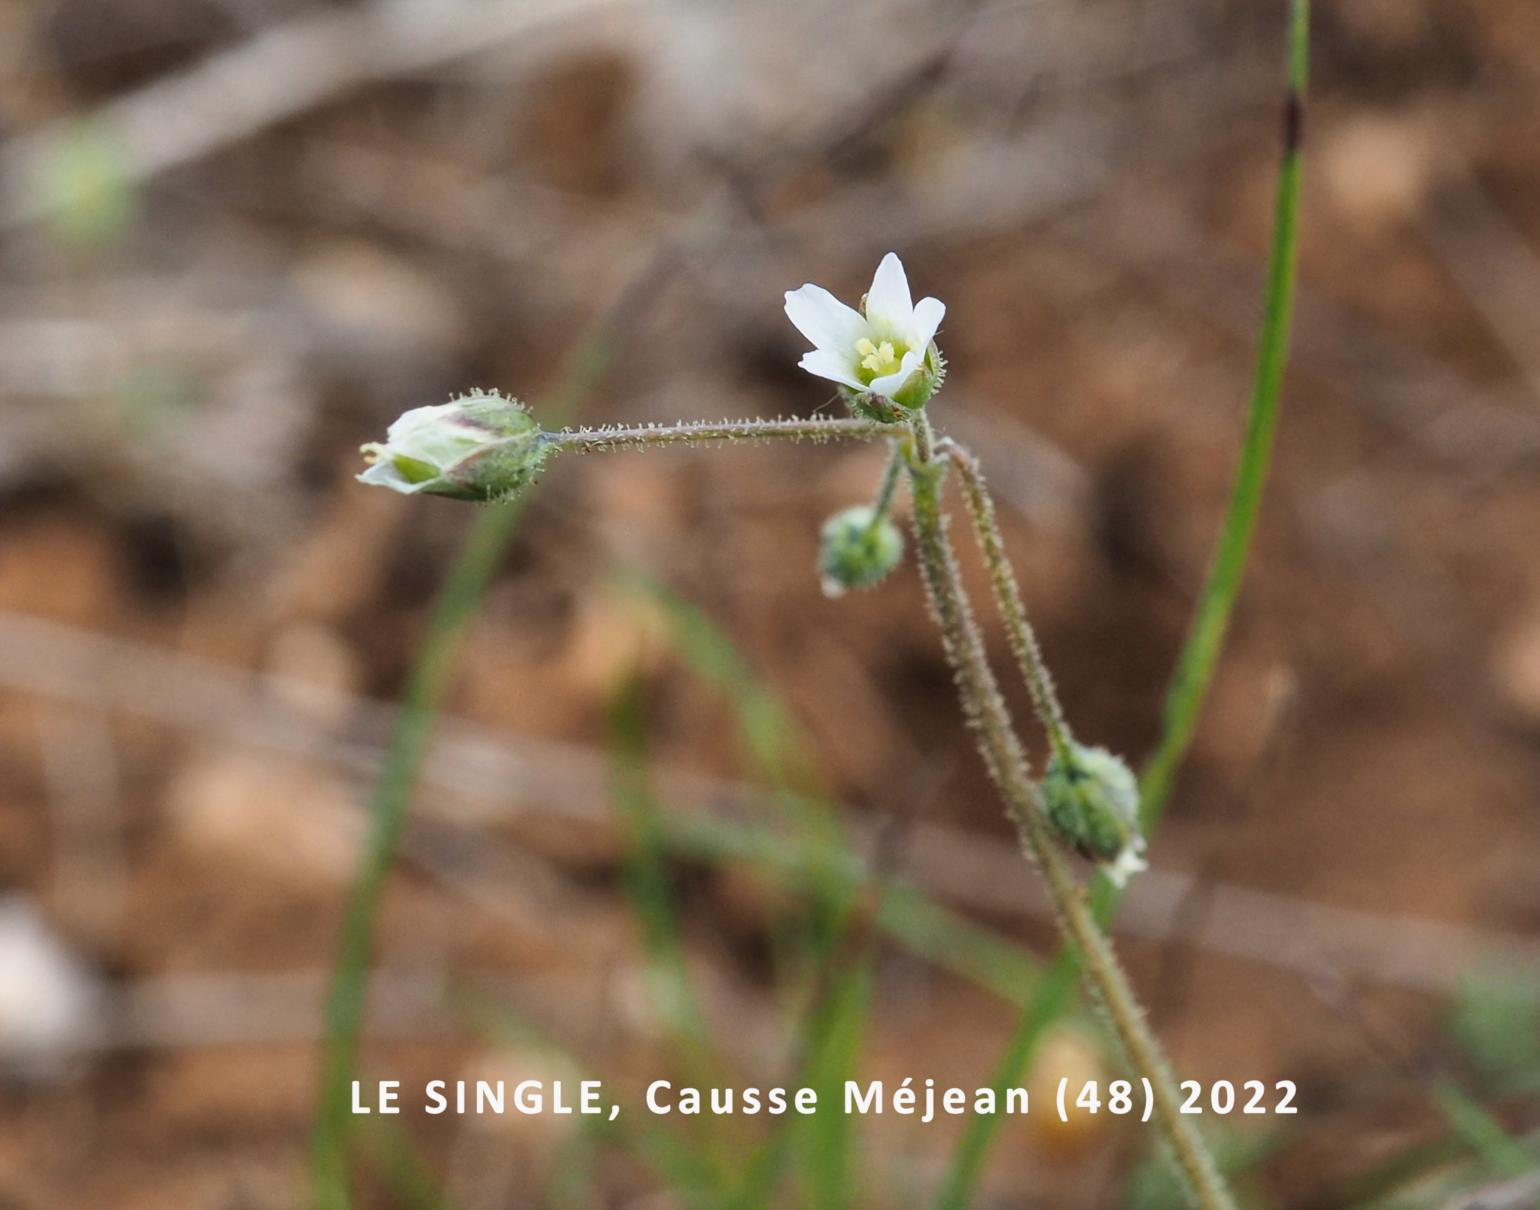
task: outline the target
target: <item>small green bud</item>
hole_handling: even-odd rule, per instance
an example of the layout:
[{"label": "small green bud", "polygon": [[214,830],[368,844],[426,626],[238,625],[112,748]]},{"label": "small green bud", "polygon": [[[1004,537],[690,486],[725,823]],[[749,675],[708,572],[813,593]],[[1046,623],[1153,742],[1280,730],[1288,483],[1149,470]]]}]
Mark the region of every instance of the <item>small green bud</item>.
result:
[{"label": "small green bud", "polygon": [[866,588],[878,584],[900,561],[903,551],[903,539],[898,529],[888,516],[878,518],[871,506],[861,505],[845,509],[829,518],[822,527],[819,565],[823,590],[828,597],[839,597],[851,588]]},{"label": "small green bud", "polygon": [[1121,886],[1131,873],[1144,869],[1145,842],[1140,829],[1138,782],[1122,759],[1102,748],[1083,746],[1070,739],[1067,760],[1056,752],[1049,762],[1042,786],[1045,813],[1063,840],[1088,859],[1099,863],[1115,884]]},{"label": "small green bud", "polygon": [[426,493],[473,501],[502,501],[530,486],[555,448],[522,403],[498,394],[478,392],[444,404],[410,409],[389,426],[386,443],[367,443],[361,449],[370,466],[357,480],[408,494]]}]

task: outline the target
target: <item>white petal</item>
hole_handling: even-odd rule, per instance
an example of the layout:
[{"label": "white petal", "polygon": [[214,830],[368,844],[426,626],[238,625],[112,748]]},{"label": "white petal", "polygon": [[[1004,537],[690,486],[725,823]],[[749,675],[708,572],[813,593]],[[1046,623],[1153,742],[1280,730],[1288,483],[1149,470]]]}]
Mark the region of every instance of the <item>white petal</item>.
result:
[{"label": "white petal", "polygon": [[387,442],[398,445],[414,439],[420,434],[433,431],[436,426],[453,417],[457,407],[453,403],[421,406],[407,410],[387,427]]},{"label": "white petal", "polygon": [[387,433],[387,452],[402,454],[435,467],[443,468],[451,465],[486,442],[487,434],[481,430],[462,423],[459,403],[421,407],[409,410],[389,426]]},{"label": "white petal", "polygon": [[867,295],[866,306],[867,317],[874,327],[897,334],[908,332],[913,322],[913,307],[907,276],[898,255],[889,252],[879,265]]},{"label": "white petal", "polygon": [[1102,866],[1103,871],[1113,886],[1123,889],[1132,875],[1148,868],[1148,864],[1141,847],[1131,844],[1125,846],[1113,862]]},{"label": "white petal", "polygon": [[867,323],[857,311],[841,302],[826,290],[813,284],[806,284],[798,290],[785,292],[785,310],[790,320],[804,336],[818,348],[836,350],[848,354],[867,330]]},{"label": "white petal", "polygon": [[914,322],[913,345],[922,349],[929,345],[936,333],[945,315],[945,305],[933,297],[927,297],[915,305],[913,318]]},{"label": "white petal", "polygon": [[855,374],[853,357],[844,355],[832,349],[819,348],[805,354],[799,364],[801,368],[817,376],[837,382],[862,391],[867,389]]},{"label": "white petal", "polygon": [[417,494],[423,490],[425,483],[412,483],[401,475],[389,457],[384,457],[356,476],[357,481],[367,484],[386,487],[404,494]]},{"label": "white petal", "polygon": [[891,399],[894,393],[898,392],[920,366],[924,357],[924,348],[910,350],[905,353],[898,370],[891,374],[876,378],[866,389],[875,394]]}]

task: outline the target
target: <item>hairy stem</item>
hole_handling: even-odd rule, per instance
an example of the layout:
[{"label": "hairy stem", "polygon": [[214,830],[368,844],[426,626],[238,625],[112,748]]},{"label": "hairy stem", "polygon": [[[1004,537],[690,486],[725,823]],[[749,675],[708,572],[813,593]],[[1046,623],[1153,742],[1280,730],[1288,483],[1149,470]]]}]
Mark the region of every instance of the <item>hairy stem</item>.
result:
[{"label": "hairy stem", "polygon": [[766,420],[754,419],[595,428],[564,429],[548,435],[548,440],[559,450],[573,450],[584,453],[642,449],[650,446],[722,442],[756,441],[772,439],[822,441],[842,439],[867,440],[892,433],[902,427],[864,419],[792,418]]},{"label": "hairy stem", "polygon": [[1047,733],[1055,754],[1063,761],[1069,761],[1071,735],[1049,671],[1044,660],[1035,633],[1027,617],[1013,565],[1005,551],[992,497],[988,492],[977,457],[949,437],[938,443],[938,451],[960,471],[966,502],[976,538],[990,573],[995,601],[1006,626],[1010,644],[1031,696],[1034,708]]},{"label": "hairy stem", "polygon": [[[1257,518],[1278,419],[1293,306],[1302,170],[1301,155],[1309,50],[1309,0],[1290,0],[1287,67],[1281,163],[1276,189],[1266,291],[1245,438],[1214,558],[1166,697],[1160,739],[1140,778],[1142,825],[1147,836],[1153,830],[1171,794],[1178,771],[1190,744],[1235,604]],[[996,1088],[1018,1083],[1045,1031],[1070,1003],[1077,963],[1075,953],[1066,947],[1059,953],[1024,1010],[994,1076]],[[978,1116],[969,1123],[934,1210],[960,1210],[970,1204],[990,1145],[999,1132],[1000,1116]],[[1110,921],[1122,896],[1104,877],[1095,884],[1092,907],[1099,922]]]},{"label": "hairy stem", "polygon": [[1181,1115],[1179,1094],[1168,1065],[1109,943],[1099,928],[1065,856],[1050,831],[1007,708],[988,663],[971,604],[963,586],[939,502],[943,467],[932,444],[928,422],[921,413],[913,424],[914,439],[908,450],[916,541],[925,587],[957,682],[960,700],[987,768],[1005,800],[1028,855],[1041,869],[1064,934],[1080,953],[1086,983],[1100,1001],[1130,1066],[1148,1081],[1156,1116],[1195,1203],[1204,1210],[1233,1210],[1233,1202],[1207,1150],[1189,1120]]}]

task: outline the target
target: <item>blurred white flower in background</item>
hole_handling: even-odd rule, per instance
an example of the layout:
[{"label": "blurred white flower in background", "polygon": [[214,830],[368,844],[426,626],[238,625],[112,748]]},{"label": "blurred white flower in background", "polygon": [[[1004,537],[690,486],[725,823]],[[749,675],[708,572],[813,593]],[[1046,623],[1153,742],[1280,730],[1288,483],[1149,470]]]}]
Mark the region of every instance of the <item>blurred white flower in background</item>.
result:
[{"label": "blurred white flower in background", "polygon": [[809,283],[785,295],[785,310],[792,323],[815,346],[798,364],[809,373],[836,382],[858,394],[874,395],[905,408],[919,408],[931,397],[941,378],[941,360],[933,340],[945,313],[945,305],[930,296],[914,304],[905,270],[898,256],[890,252],[883,258],[859,310],[847,306],[821,287]]},{"label": "blurred white flower in background", "polygon": [[55,1078],[86,1050],[99,1043],[105,1028],[105,1003],[99,979],[70,949],[29,902],[17,896],[0,897],[0,1064],[9,1074],[35,1079]]}]

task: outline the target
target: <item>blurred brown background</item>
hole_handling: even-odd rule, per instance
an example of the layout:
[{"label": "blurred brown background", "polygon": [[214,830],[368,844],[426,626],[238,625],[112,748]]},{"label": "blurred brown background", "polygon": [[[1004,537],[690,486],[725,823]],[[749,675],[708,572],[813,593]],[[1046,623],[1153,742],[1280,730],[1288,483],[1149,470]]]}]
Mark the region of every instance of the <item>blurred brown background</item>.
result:
[{"label": "blurred brown background", "polygon": [[[901,252],[917,292],[944,299],[950,377],[934,419],[985,456],[1044,645],[1079,735],[1139,757],[1155,737],[1160,696],[1215,534],[1243,422],[1276,167],[1283,5],[1135,0],[934,3],[731,0],[5,0],[0,21],[0,1204],[9,1208],[300,1206],[325,976],[389,716],[471,509],[358,488],[358,450],[404,408],[494,384],[542,407],[573,344],[609,314],[619,352],[580,414],[590,422],[812,412],[829,396],[794,366],[802,344],[780,311],[781,291],[814,280],[853,300],[885,250]],[[1533,971],[1540,925],[1540,563],[1540,9],[1530,0],[1338,0],[1318,5],[1298,331],[1274,474],[1245,594],[1190,764],[1120,925],[1132,971],[1184,1075],[1298,1080],[1301,1110],[1257,1168],[1255,1192],[1278,1206],[1352,1205],[1364,1172],[1451,1132],[1429,1088],[1460,1081],[1516,1134],[1538,1124],[1534,1099],[1494,1084],[1446,1025],[1482,970]],[[490,1040],[442,1004],[445,979],[473,977],[621,1085],[658,1069],[606,787],[606,713],[619,683],[645,671],[653,758],[672,807],[714,810],[745,772],[730,722],[614,570],[641,570],[699,606],[783,700],[859,836],[897,833],[895,870],[949,905],[1046,953],[1053,934],[961,726],[912,567],[872,593],[826,602],[813,570],[820,519],[872,491],[878,450],[758,447],[558,461],[545,480],[470,635],[382,921],[368,1067],[413,1081],[563,1071],[547,1050]],[[776,1078],[779,1006],[763,953],[783,902],[743,868],[682,863],[677,884],[691,969],[745,1081]],[[984,1081],[1012,1021],[998,997],[885,944],[861,1070]],[[1112,1206],[1148,1136],[1105,1121],[1076,1136],[1014,1121],[994,1154],[980,1205]],[[402,1120],[463,1208],[536,1205],[569,1126],[562,1121]],[[884,1120],[867,1130],[859,1205],[913,1205],[938,1177],[956,1126]],[[642,1164],[596,1159],[602,1205],[669,1205]],[[1053,1072],[1106,1062],[1073,1030],[1057,1036]],[[1532,1021],[1495,1001],[1499,1039]]]}]

